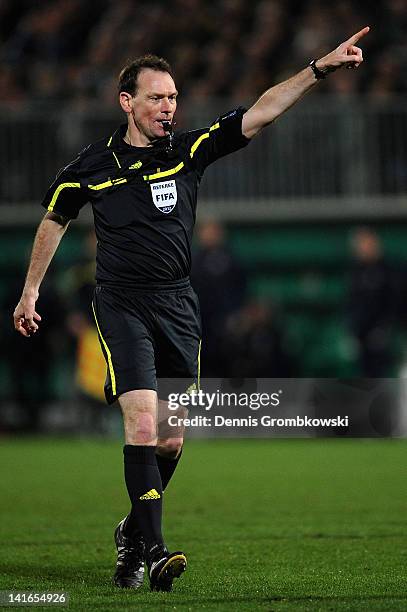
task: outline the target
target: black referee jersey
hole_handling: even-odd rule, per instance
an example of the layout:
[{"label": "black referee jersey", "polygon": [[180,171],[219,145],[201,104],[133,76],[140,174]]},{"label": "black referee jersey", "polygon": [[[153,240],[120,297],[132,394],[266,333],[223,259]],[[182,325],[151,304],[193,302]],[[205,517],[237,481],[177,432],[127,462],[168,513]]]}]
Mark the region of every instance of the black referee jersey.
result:
[{"label": "black referee jersey", "polygon": [[76,218],[81,208],[89,201],[92,205],[98,244],[96,278],[97,284],[130,287],[163,284],[183,279],[189,276],[191,263],[191,243],[196,214],[197,190],[205,168],[214,161],[247,145],[250,140],[242,135],[241,127],[244,108],[240,107],[221,116],[208,128],[174,134],[171,149],[168,138],[159,139],[150,147],[133,147],[123,141],[127,126],[123,125],[111,136],[86,147],[77,158],[60,171],[41,204],[46,208],[69,219]]}]

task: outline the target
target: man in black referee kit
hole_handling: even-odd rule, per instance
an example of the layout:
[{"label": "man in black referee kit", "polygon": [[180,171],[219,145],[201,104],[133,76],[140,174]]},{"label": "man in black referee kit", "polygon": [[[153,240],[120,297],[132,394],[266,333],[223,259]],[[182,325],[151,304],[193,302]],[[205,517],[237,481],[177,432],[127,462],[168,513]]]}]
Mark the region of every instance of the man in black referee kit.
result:
[{"label": "man in black referee kit", "polygon": [[198,301],[189,283],[192,233],[195,221],[198,186],[206,167],[219,158],[243,147],[263,128],[272,122],[329,73],[343,66],[356,67],[363,61],[361,49],[355,45],[370,29],[364,28],[322,59],[314,60],[298,74],[266,91],[250,109],[238,108],[223,115],[205,129],[173,134],[172,125],[177,103],[177,92],[170,67],[164,59],[149,55],[137,59],[122,70],[119,80],[120,104],[128,119],[113,135],[87,147],[57,175],[43,202],[47,212],[37,231],[23,293],[14,313],[14,328],[27,337],[36,332],[41,318],[35,309],[41,283],[49,264],[70,221],[88,201],[92,204],[98,244],[97,257],[96,288],[92,305],[101,345],[107,364],[106,398],[109,403],[118,399],[123,414],[125,435],[124,458],[125,479],[131,504],[130,513],[116,526],[115,537],[118,557],[114,582],[119,587],[139,588],[142,584],[146,562],[151,590],[170,591],[173,580],[187,568],[184,552],[168,552],[161,531],[162,497],[180,458],[183,441],[181,435],[157,436],[157,377],[199,380],[200,318]]}]

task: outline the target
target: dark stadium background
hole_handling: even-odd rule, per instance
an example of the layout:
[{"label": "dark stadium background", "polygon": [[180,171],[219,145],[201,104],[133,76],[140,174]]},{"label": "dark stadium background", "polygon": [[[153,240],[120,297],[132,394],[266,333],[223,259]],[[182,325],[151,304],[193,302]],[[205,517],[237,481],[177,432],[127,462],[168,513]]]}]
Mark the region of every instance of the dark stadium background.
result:
[{"label": "dark stadium background", "polygon": [[99,393],[74,382],[91,374],[77,371],[78,346],[91,321],[88,304],[92,289],[94,243],[88,209],[70,227],[44,283],[38,307],[44,318],[41,333],[28,342],[13,333],[10,316],[21,289],[34,231],[43,211],[38,204],[57,170],[89,142],[109,134],[122,119],[116,103],[116,76],[125,60],[148,51],[162,55],[172,61],[181,95],[177,120],[179,129],[201,126],[238,104],[250,105],[263,90],[303,67],[311,57],[319,57],[366,23],[372,27],[363,44],[366,61],[358,71],[343,70],[331,76],[294,109],[268,129],[245,150],[210,167],[202,184],[192,279],[201,299],[204,322],[202,376],[220,377],[399,377],[406,365],[407,250],[405,217],[407,117],[405,109],[407,78],[406,7],[403,1],[376,2],[374,8],[365,2],[262,2],[177,0],[169,6],[163,2],[101,1],[95,6],[86,0],[0,2],[0,196],[2,340],[3,354],[0,363],[1,429],[65,428],[82,427],[84,418],[75,419],[75,407],[85,402],[90,411],[89,429],[93,430],[93,408],[100,415]]},{"label": "dark stadium background", "polygon": [[[406,223],[407,167],[407,6],[404,0],[375,1],[175,0],[171,2],[135,0],[0,0],[0,301],[1,305],[0,414],[1,515],[0,604],[3,590],[68,591],[71,610],[186,610],[378,610],[405,610],[405,439],[407,428],[406,391],[407,228]],[[192,280],[201,300],[204,322],[202,376],[221,380],[223,388],[255,389],[258,379],[279,379],[287,390],[307,389],[302,401],[289,408],[300,415],[312,405],[314,417],[350,414],[350,428],[268,432],[269,437],[304,437],[308,439],[256,439],[196,440],[190,431],[181,463],[165,496],[165,534],[170,547],[176,544],[186,551],[191,564],[172,594],[118,591],[110,581],[114,564],[113,529],[129,507],[122,477],[122,426],[117,405],[108,408],[101,397],[104,372],[89,306],[93,288],[95,242],[89,210],[83,210],[65,236],[43,284],[38,309],[43,318],[40,332],[28,341],[13,330],[11,316],[21,291],[35,229],[44,212],[39,203],[56,172],[90,142],[111,134],[120,120],[115,91],[117,74],[126,60],[151,51],[172,61],[180,94],[177,127],[184,130],[209,124],[218,115],[238,105],[249,105],[268,87],[293,74],[367,24],[372,30],[362,44],[366,61],[358,71],[341,70],[327,79],[244,150],[210,167],[202,183]]]}]

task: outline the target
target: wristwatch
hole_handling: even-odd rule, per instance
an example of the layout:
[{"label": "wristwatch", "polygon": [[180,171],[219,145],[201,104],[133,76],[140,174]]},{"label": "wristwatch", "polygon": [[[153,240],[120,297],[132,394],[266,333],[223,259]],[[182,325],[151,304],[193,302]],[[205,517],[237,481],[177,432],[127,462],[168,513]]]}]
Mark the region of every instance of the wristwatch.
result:
[{"label": "wristwatch", "polygon": [[316,65],[316,59],[312,59],[309,63],[308,65],[309,65],[314,73],[315,77],[318,80],[327,78],[326,77],[326,73],[320,70]]}]

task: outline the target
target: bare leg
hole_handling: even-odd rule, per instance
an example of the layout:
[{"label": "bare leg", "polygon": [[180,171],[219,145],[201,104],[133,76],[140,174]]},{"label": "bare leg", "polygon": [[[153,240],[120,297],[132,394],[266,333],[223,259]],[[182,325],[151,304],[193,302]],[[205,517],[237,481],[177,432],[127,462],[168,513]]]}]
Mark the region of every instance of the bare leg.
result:
[{"label": "bare leg", "polygon": [[125,443],[129,445],[157,446],[157,393],[152,390],[134,390],[122,394],[119,398],[119,402],[123,416],[125,439]]},{"label": "bare leg", "polygon": [[171,416],[176,416],[179,418],[185,418],[188,413],[186,409],[181,407],[176,411],[168,410],[168,402],[164,400],[158,400],[158,430],[157,455],[171,459],[177,459],[180,454],[183,444],[184,430],[184,426],[170,426],[167,419]]},{"label": "bare leg", "polygon": [[119,401],[123,414],[125,438],[124,455],[124,464],[126,485],[131,502],[131,512],[127,518],[124,530],[126,536],[132,537],[140,533],[146,543],[147,550],[154,546],[164,546],[161,530],[162,506],[162,496],[163,488],[155,453],[157,442],[157,393],[152,390],[134,390],[120,395]]}]

